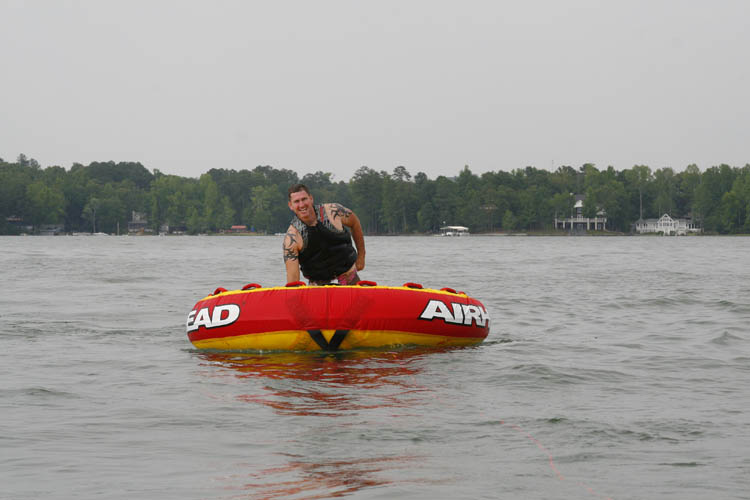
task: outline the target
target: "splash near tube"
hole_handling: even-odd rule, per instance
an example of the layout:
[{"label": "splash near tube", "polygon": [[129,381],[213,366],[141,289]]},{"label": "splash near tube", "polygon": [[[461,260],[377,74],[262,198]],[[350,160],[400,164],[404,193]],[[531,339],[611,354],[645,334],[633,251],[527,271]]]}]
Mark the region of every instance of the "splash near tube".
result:
[{"label": "splash near tube", "polygon": [[490,317],[482,302],[447,287],[440,290],[423,288],[419,284],[407,283],[399,287],[378,286],[375,282],[362,281],[356,286],[306,286],[300,281],[281,287],[264,288],[256,284],[248,284],[241,290],[228,291],[220,287],[212,294],[198,301],[187,317],[186,327],[189,340],[199,349],[236,350],[334,351],[367,347],[382,347],[406,345],[431,346],[464,346],[482,342],[489,333]]}]

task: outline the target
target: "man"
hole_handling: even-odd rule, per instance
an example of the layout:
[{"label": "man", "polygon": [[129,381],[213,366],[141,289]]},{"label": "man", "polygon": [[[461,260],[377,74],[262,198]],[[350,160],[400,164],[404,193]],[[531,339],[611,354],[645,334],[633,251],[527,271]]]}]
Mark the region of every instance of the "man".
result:
[{"label": "man", "polygon": [[[365,268],[365,248],[362,228],[358,217],[350,210],[337,203],[328,203],[315,206],[308,188],[302,184],[295,184],[288,189],[288,206],[295,214],[286,233],[283,244],[283,255],[286,268],[287,282],[300,281],[300,269],[311,285],[325,285],[335,280],[342,285],[354,285],[360,280],[357,272]],[[353,238],[356,250],[352,245]]]}]

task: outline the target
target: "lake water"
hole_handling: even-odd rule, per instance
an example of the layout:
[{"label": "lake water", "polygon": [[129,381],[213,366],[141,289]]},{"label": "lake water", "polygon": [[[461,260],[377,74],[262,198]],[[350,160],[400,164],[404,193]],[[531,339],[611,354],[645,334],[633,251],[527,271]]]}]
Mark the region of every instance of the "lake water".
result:
[{"label": "lake water", "polygon": [[222,354],[197,352],[186,339],[184,321],[195,302],[219,286],[232,290],[252,281],[268,286],[284,283],[281,237],[0,237],[0,350],[0,499],[303,499],[345,497],[368,499],[502,498],[515,499],[749,499],[750,490],[750,237],[367,237],[367,266],[361,278],[392,286],[413,280],[427,287],[453,287],[482,300],[492,317],[489,339],[477,347],[446,350],[401,349],[320,354]]}]

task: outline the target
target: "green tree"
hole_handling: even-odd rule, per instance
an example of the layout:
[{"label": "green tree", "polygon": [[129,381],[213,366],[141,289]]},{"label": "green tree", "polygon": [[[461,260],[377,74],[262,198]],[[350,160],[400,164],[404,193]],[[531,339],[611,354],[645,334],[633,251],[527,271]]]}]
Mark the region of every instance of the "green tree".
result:
[{"label": "green tree", "polygon": [[596,197],[600,204],[601,208],[605,213],[607,218],[607,227],[611,230],[628,231],[631,223],[633,219],[631,211],[628,205],[626,189],[623,183],[613,178],[604,181],[606,182],[597,188]]},{"label": "green tree", "polygon": [[186,222],[186,226],[188,233],[193,235],[206,232],[208,229],[208,225],[204,217],[201,216],[198,207],[190,207],[188,210],[188,217]]},{"label": "green tree", "polygon": [[569,166],[559,166],[556,171],[549,176],[549,181],[551,185],[553,192],[558,193],[579,193],[583,191],[583,187],[581,183],[582,177],[575,169]]},{"label": "green tree", "polygon": [[709,232],[723,232],[725,218],[720,210],[723,195],[731,190],[735,179],[735,172],[727,165],[723,164],[717,167],[715,166],[706,170],[701,177],[701,181],[695,192],[695,207],[703,223],[705,230]]},{"label": "green tree", "polygon": [[[336,187],[332,181],[332,174],[327,172],[317,171],[314,173],[305,175],[301,180],[302,183],[308,187],[313,195],[316,204],[321,203],[342,203],[336,199]],[[280,192],[287,193],[287,189],[282,189]]]},{"label": "green tree", "polygon": [[378,233],[381,229],[380,221],[382,204],[383,182],[383,178],[388,176],[385,172],[379,173],[369,167],[363,166],[357,170],[349,183],[353,198],[353,207],[351,207],[357,214],[366,233]]},{"label": "green tree", "polygon": [[235,213],[231,203],[228,197],[222,195],[217,184],[209,174],[203,174],[199,180],[199,189],[202,201],[202,221],[206,224],[209,231],[217,231],[227,228],[232,225]]},{"label": "green tree", "polygon": [[135,162],[123,162],[117,163],[111,161],[107,162],[92,162],[86,168],[88,177],[102,184],[106,184],[110,183],[115,184],[127,180],[132,181],[138,188],[145,189],[151,184],[155,177],[142,164]]},{"label": "green tree", "polygon": [[425,202],[419,210],[417,214],[417,218],[420,230],[424,232],[432,232],[436,231],[440,223],[439,223],[436,210],[431,202]]},{"label": "green tree", "polygon": [[41,181],[35,181],[26,187],[26,197],[28,201],[28,208],[31,222],[36,230],[42,224],[50,224],[59,223],[62,219],[65,209],[65,199],[63,194],[59,189],[49,187]]},{"label": "green tree", "polygon": [[458,209],[459,196],[457,191],[455,182],[444,176],[439,176],[435,181],[435,189],[432,203],[435,209],[438,220],[440,226],[449,225],[467,225],[459,218]]},{"label": "green tree", "polygon": [[626,178],[631,185],[635,187],[637,194],[639,219],[643,219],[644,215],[643,211],[644,203],[644,195],[646,194],[646,190],[653,176],[650,167],[643,165],[636,165],[626,172]]},{"label": "green tree", "polygon": [[[356,211],[367,233],[408,233],[416,230],[430,232],[445,224],[468,225],[473,232],[497,229],[538,229],[548,227],[555,217],[569,216],[573,193],[585,193],[584,214],[592,217],[604,209],[611,229],[627,230],[637,217],[655,217],[665,212],[678,217],[692,214],[708,232],[731,233],[750,232],[750,165],[740,169],[721,164],[702,172],[694,164],[677,174],[670,167],[653,171],[643,164],[618,172],[611,166],[601,172],[592,164],[584,164],[578,169],[562,165],[554,173],[532,167],[507,171],[485,172],[478,178],[467,165],[453,177],[440,176],[432,181],[423,171],[412,176],[404,165],[396,166],[390,174],[362,166],[349,181],[334,182],[330,173],[319,171],[301,178],[312,190],[317,203],[338,202]],[[18,231],[7,222],[8,217],[35,225],[64,222],[67,229],[112,232],[125,225],[132,211],[147,212],[151,225],[156,229],[166,222],[172,227],[185,225],[191,233],[216,231],[241,222],[269,232],[283,231],[289,223],[286,189],[300,178],[292,171],[262,165],[250,170],[212,169],[198,179],[167,175],[155,169],[153,175],[139,163],[94,162],[86,166],[76,163],[68,171],[58,166],[43,168],[34,160],[20,154],[16,163],[0,162],[0,233]]]},{"label": "green tree", "polygon": [[520,211],[516,218],[516,225],[526,229],[541,229],[546,222],[547,207],[547,203],[541,190],[535,185],[531,185],[519,193]]},{"label": "green tree", "polygon": [[34,182],[36,175],[30,167],[24,167],[18,164],[14,164],[0,163],[0,215],[4,219],[9,216],[24,216],[27,206],[27,188]]},{"label": "green tree", "polygon": [[720,211],[721,217],[720,225],[723,230],[730,233],[746,233],[750,232],[750,202],[750,165],[746,165],[743,169],[739,170],[736,177],[731,190],[722,196]]},{"label": "green tree", "polygon": [[480,179],[472,173],[468,165],[465,165],[455,182],[455,189],[457,196],[453,197],[455,202],[457,219],[464,225],[468,227],[473,231],[479,231],[483,225],[484,217],[484,213],[481,208],[481,203],[480,192],[481,188]]},{"label": "green tree", "polygon": [[516,218],[511,210],[506,210],[503,216],[502,221],[502,226],[504,231],[507,232],[513,231],[516,227],[517,222]]},{"label": "green tree", "polygon": [[550,205],[554,213],[555,218],[566,218],[572,216],[575,198],[572,193],[559,192],[554,195],[551,200]]},{"label": "green tree", "polygon": [[676,175],[677,193],[676,199],[677,213],[684,215],[694,215],[694,205],[695,193],[701,179],[701,174],[699,169],[695,163],[687,166],[685,170]]},{"label": "green tree", "polygon": [[62,181],[62,190],[66,200],[66,210],[64,216],[66,230],[71,231],[83,231],[87,222],[83,219],[83,211],[86,204],[94,191],[98,188],[98,184],[90,180],[83,165],[78,164],[74,164]]},{"label": "green tree", "polygon": [[91,233],[97,232],[97,228],[96,224],[97,218],[97,212],[99,208],[100,204],[100,200],[96,198],[92,197],[88,201],[83,210],[83,218],[90,222],[91,226]]},{"label": "green tree", "polygon": [[274,207],[279,204],[280,193],[278,187],[273,184],[268,186],[257,186],[252,189],[251,196],[251,203],[252,211],[250,216],[251,224],[258,230],[269,232],[273,230],[274,216]]},{"label": "green tree", "polygon": [[382,218],[387,231],[391,233],[399,233],[410,232],[416,228],[417,224],[416,216],[418,209],[415,187],[411,180],[411,175],[403,165],[395,168],[393,174],[382,178]]},{"label": "green tree", "polygon": [[489,231],[502,226],[502,218],[505,212],[510,209],[519,205],[517,192],[509,186],[500,182],[495,182],[499,178],[493,173],[484,173],[481,178],[481,184],[482,186],[480,196],[481,209],[486,212],[488,220]]},{"label": "green tree", "polygon": [[220,208],[216,216],[216,225],[217,229],[228,229],[233,225],[235,217],[235,212],[233,208],[230,199],[226,196],[222,196],[221,201]]},{"label": "green tree", "polygon": [[666,213],[675,216],[675,212],[677,192],[677,181],[673,170],[668,167],[654,171],[655,199],[653,200],[655,213],[660,216]]}]

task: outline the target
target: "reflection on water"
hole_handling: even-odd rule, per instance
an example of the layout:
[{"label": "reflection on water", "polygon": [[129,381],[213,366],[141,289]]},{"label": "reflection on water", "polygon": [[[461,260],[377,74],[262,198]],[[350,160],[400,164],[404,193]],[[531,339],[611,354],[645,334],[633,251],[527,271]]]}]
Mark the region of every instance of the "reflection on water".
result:
[{"label": "reflection on water", "polygon": [[[242,478],[234,478],[242,483],[229,489],[244,491],[230,498],[252,498],[267,499],[290,498],[310,500],[310,499],[333,498],[348,496],[366,488],[380,487],[406,481],[398,481],[394,479],[400,469],[416,467],[421,457],[413,456],[386,457],[323,461],[314,463],[308,462],[302,456],[286,454],[287,464],[283,466],[263,468]],[[435,484],[441,481],[426,481]],[[293,479],[275,479],[288,477]]]},{"label": "reflection on water", "polygon": [[312,416],[316,415],[337,416],[348,415],[358,411],[382,408],[407,408],[423,397],[420,393],[432,390],[417,382],[417,375],[421,372],[418,361],[435,350],[406,349],[382,351],[345,351],[333,353],[278,353],[264,354],[234,353],[198,353],[199,357],[215,366],[231,370],[237,378],[244,378],[299,381],[297,384],[278,386],[268,383],[263,385],[264,392],[260,394],[242,394],[236,397],[245,402],[262,404],[272,408],[280,415]]},{"label": "reflection on water", "polygon": [[[235,400],[272,409],[278,419],[278,425],[286,427],[290,434],[285,444],[279,444],[287,450],[273,453],[282,463],[272,464],[237,464],[241,471],[223,479],[233,498],[295,498],[314,499],[347,496],[364,489],[404,483],[436,483],[435,478],[418,478],[414,476],[425,458],[403,448],[400,452],[384,455],[378,441],[362,440],[360,449],[336,448],[342,433],[347,433],[364,422],[375,421],[381,426],[392,423],[394,429],[400,429],[402,417],[418,416],[425,401],[431,399],[434,391],[419,381],[423,363],[432,354],[446,349],[403,349],[405,350],[345,351],[333,353],[272,353],[268,354],[200,352],[195,355],[209,368],[205,373],[211,376],[225,376],[229,373],[238,380],[252,382],[242,386]],[[253,387],[254,393],[245,392],[247,387]],[[311,440],[310,436],[318,436],[319,441]]]},{"label": "reflection on water", "polygon": [[237,377],[259,377],[307,380],[326,380],[333,383],[341,383],[355,385],[378,385],[378,381],[393,375],[412,375],[416,371],[407,365],[409,361],[421,358],[438,349],[405,349],[401,350],[372,350],[340,351],[331,353],[319,352],[238,353],[234,352],[197,352],[198,356],[208,362],[221,365],[239,372]]}]

